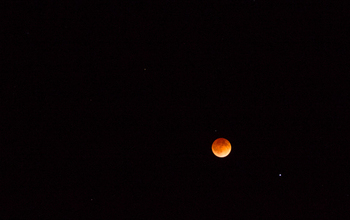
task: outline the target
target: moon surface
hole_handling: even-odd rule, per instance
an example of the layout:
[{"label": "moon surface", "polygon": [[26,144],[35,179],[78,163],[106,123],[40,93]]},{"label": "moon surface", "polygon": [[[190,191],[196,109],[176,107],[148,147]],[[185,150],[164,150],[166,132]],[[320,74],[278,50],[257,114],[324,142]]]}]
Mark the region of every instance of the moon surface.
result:
[{"label": "moon surface", "polygon": [[231,145],[229,141],[227,139],[223,138],[219,138],[215,140],[212,145],[212,151],[216,157],[223,158],[229,155],[231,151]]}]

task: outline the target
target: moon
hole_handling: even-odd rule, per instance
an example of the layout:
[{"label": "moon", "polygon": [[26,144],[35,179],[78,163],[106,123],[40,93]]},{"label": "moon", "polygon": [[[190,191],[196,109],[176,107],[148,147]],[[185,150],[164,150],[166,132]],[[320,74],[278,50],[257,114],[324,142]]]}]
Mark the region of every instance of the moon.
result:
[{"label": "moon", "polygon": [[219,138],[215,140],[212,145],[212,151],[216,157],[223,158],[229,155],[231,151],[231,145],[229,141],[227,139],[223,138]]}]

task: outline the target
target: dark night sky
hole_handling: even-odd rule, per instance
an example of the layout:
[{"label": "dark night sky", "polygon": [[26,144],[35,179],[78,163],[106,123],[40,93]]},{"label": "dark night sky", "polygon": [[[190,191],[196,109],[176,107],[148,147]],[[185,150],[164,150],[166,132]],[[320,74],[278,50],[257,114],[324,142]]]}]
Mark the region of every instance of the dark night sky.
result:
[{"label": "dark night sky", "polygon": [[[1,181],[4,203],[2,207],[4,219],[38,219],[119,218],[167,218],[184,219],[223,218],[298,217],[328,219],[334,216],[349,217],[350,203],[349,192],[349,94],[347,90],[349,79],[347,33],[349,16],[345,9],[324,5],[301,4],[297,1],[284,5],[257,1],[223,1],[214,5],[203,4],[182,6],[174,1],[161,4],[133,1],[126,5],[115,3],[89,5],[81,2],[41,3],[34,1],[12,3],[5,14],[3,51],[7,51],[3,59],[5,64],[1,76],[2,116],[1,131]],[[211,143],[218,137],[226,137],[234,148],[226,159],[216,158],[211,151]]]}]

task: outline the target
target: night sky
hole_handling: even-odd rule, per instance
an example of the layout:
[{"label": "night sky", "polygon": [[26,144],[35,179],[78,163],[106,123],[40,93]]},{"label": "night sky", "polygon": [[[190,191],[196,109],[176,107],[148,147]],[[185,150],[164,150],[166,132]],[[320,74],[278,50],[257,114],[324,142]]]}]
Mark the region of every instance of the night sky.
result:
[{"label": "night sky", "polygon": [[[6,9],[2,30],[2,67],[0,75],[1,114],[0,133],[0,178],[1,198],[0,219],[123,219],[127,218],[146,219],[257,219],[261,218],[346,219],[350,217],[349,110],[349,88],[348,41],[349,13],[340,5],[302,3],[294,0],[285,5],[257,1],[219,1],[214,4],[181,4],[175,1],[165,1],[161,4],[131,0],[127,5],[115,2],[89,4],[79,1],[60,1],[56,3],[40,3],[36,1],[14,1]],[[217,158],[211,151],[212,141],[221,137],[228,139],[232,146],[231,154],[224,158]]]}]

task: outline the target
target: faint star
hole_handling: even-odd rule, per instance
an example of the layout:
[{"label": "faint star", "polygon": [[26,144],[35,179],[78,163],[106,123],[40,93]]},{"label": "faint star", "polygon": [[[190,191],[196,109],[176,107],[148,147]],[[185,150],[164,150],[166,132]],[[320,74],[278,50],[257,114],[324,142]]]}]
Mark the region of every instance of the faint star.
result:
[{"label": "faint star", "polygon": [[281,174],[278,175],[281,176]]}]

